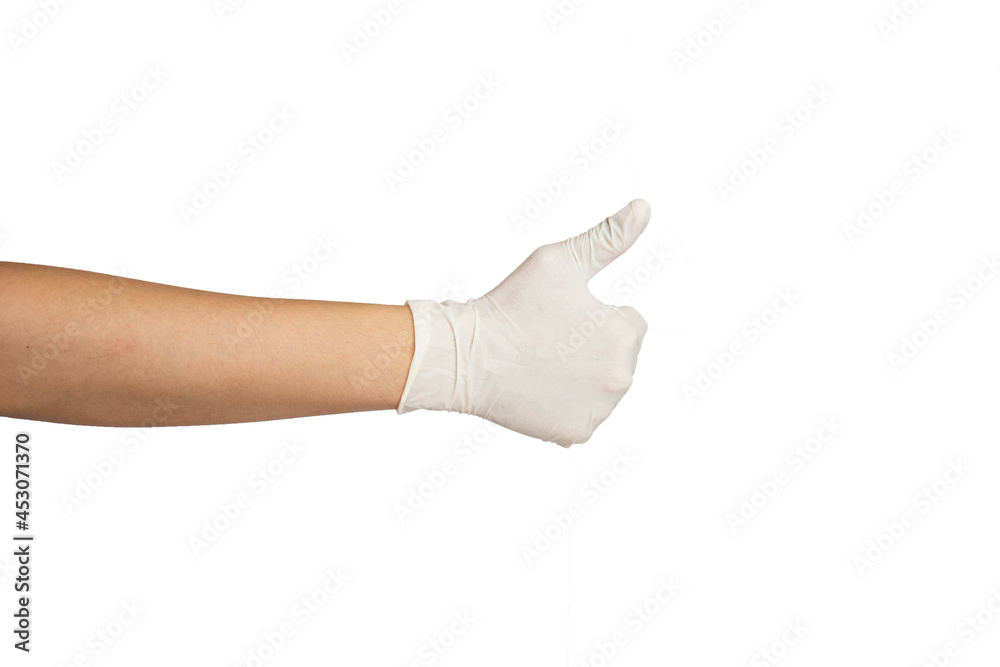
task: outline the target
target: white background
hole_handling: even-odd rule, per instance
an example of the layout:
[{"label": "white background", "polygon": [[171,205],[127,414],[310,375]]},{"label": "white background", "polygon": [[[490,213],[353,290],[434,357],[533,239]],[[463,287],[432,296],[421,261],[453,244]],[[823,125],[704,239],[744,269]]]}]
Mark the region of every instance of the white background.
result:
[{"label": "white background", "polygon": [[[2,550],[4,664],[180,664],[265,665],[766,665],[765,649],[786,665],[903,664],[993,665],[1000,652],[997,389],[1000,286],[976,275],[1000,249],[996,192],[1000,5],[986,1],[905,3],[912,14],[888,31],[892,2],[701,1],[680,3],[589,1],[553,24],[555,3],[411,0],[350,60],[342,50],[387,2],[247,2],[221,14],[212,2],[68,2],[48,20],[34,1],[13,0],[1,12],[0,259],[78,268],[230,293],[402,304],[406,298],[472,298],[490,289],[538,245],[579,233],[637,196],[651,202],[654,221],[635,247],[591,283],[595,295],[640,309],[650,323],[632,390],[588,443],[566,450],[453,414],[384,412],[237,425],[142,430],[83,427],[0,419],[5,452],[19,430],[31,432],[34,448],[34,650],[29,657],[11,649],[12,548]],[[179,212],[229,159],[243,160],[241,172],[190,221]],[[439,126],[448,138],[395,190],[384,177]],[[395,508],[450,459],[458,470],[405,522]],[[253,503],[197,553],[190,542],[243,491]],[[512,220],[565,168],[574,181],[520,230]],[[287,440],[304,449],[259,496],[249,477],[278,455]],[[267,125],[277,107],[296,117],[250,162],[239,146]],[[896,178],[906,190],[860,235],[847,228]],[[294,608],[338,568],[350,579],[307,619]],[[55,167],[107,118],[114,129],[62,179]],[[843,425],[802,467],[785,457],[816,434],[825,418]],[[445,116],[491,75],[499,87],[456,127]],[[616,118],[628,128],[591,161],[577,153]],[[607,470],[620,451],[636,461],[595,496],[587,481]],[[476,620],[442,655],[428,648],[464,612]],[[133,602],[143,611],[109,646],[96,639]],[[736,168],[755,172],[725,201],[718,188]],[[274,653],[264,641],[286,621],[295,631]],[[575,501],[584,509],[567,532],[553,523]],[[319,237],[340,244],[332,258],[312,264]],[[12,522],[10,468],[2,475],[5,519]],[[774,320],[770,307],[783,289],[795,303]],[[958,136],[943,154],[931,148],[943,127]],[[316,269],[296,288],[283,277],[303,265]],[[742,164],[765,145],[776,146],[762,167]],[[919,333],[940,308],[947,319],[930,337]],[[105,480],[97,472],[117,449],[123,460]],[[663,605],[654,596],[671,578],[680,591]],[[147,66],[166,73],[160,84],[141,88]],[[934,163],[913,173],[911,159],[929,149]],[[123,93],[135,103],[127,118],[118,115]],[[942,483],[951,462],[969,471]],[[464,438],[485,443],[468,458]],[[730,360],[723,353],[736,341],[744,353]],[[981,611],[981,632],[962,624]],[[640,624],[632,609],[646,604],[651,611]],[[794,133],[783,118],[800,113]],[[547,549],[536,531],[555,535]]]}]

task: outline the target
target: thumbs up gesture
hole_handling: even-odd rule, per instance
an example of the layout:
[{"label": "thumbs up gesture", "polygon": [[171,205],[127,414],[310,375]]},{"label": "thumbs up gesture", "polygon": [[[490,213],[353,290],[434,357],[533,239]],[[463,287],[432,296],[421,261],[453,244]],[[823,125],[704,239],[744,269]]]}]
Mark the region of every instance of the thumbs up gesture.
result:
[{"label": "thumbs up gesture", "polygon": [[650,220],[650,205],[640,198],[579,236],[539,247],[503,281],[485,295],[467,302],[407,300],[414,319],[415,351],[397,412],[403,414],[417,409],[444,410],[476,415],[517,432],[564,446],[586,442],[617,405],[630,386],[647,323],[634,308],[609,306],[596,299],[586,286],[593,276],[632,246]]}]

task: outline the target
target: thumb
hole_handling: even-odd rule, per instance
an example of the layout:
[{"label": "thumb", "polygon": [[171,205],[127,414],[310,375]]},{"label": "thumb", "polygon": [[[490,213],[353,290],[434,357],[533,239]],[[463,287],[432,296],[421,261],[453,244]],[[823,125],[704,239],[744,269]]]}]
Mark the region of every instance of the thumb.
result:
[{"label": "thumb", "polygon": [[569,252],[578,265],[588,276],[592,277],[631,247],[646,227],[650,219],[651,211],[650,205],[644,199],[635,199],[617,213],[609,217],[588,231],[566,240],[561,243]]}]

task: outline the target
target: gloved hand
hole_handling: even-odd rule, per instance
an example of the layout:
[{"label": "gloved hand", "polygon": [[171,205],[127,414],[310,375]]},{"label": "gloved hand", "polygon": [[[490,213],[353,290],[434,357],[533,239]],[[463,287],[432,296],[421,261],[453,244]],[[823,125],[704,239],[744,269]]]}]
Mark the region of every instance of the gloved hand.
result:
[{"label": "gloved hand", "polygon": [[561,242],[540,246],[501,283],[485,295],[467,302],[407,300],[414,319],[415,351],[397,411],[400,415],[417,409],[444,410],[476,415],[517,432],[564,446],[586,442],[630,388],[647,322],[634,308],[604,305],[588,291],[588,280],[633,245],[650,220],[650,207],[643,199],[634,201],[589,231]]}]

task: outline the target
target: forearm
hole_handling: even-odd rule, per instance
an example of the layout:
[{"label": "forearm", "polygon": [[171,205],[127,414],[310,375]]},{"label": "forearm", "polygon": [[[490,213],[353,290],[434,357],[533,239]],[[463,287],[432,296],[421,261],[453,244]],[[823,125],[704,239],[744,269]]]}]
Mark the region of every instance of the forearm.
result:
[{"label": "forearm", "polygon": [[66,423],[133,427],[149,420],[159,402],[172,406],[162,425],[232,423],[347,412],[397,408],[413,354],[413,326],[409,307],[286,299],[265,299],[195,290],[63,268],[0,262],[0,415]]}]

